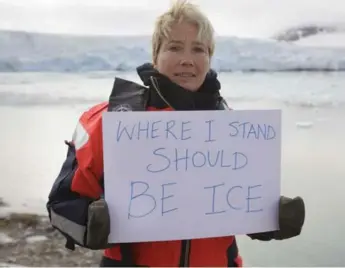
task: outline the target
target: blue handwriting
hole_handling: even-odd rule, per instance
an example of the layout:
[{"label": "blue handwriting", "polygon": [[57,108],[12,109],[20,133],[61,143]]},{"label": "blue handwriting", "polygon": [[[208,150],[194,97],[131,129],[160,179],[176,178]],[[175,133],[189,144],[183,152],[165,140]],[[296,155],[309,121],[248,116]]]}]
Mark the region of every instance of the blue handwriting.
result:
[{"label": "blue handwriting", "polygon": [[155,121],[140,121],[134,124],[128,125],[124,125],[120,119],[117,126],[116,137],[117,143],[122,139],[134,140],[147,139],[153,139],[165,137],[165,139],[186,140],[192,139],[190,134],[191,128],[190,126],[191,122],[187,121],[177,122],[176,120],[172,120],[165,122],[161,120]]},{"label": "blue handwriting", "polygon": [[243,169],[248,163],[248,159],[246,155],[240,152],[230,152],[222,149],[213,151],[209,150],[203,151],[196,151],[188,149],[183,149],[179,150],[177,149],[169,150],[166,148],[162,147],[154,150],[152,155],[156,156],[152,162],[155,164],[147,164],[147,172],[155,173],[162,172],[169,169],[169,168],[178,171],[182,170],[187,171],[192,168],[201,168],[206,167],[211,168],[218,167],[225,168],[229,168],[233,170]]},{"label": "blue handwriting", "polygon": [[207,142],[212,142],[216,141],[216,140],[212,138],[212,123],[215,121],[213,120],[208,120],[204,122],[208,124],[208,138],[204,141]]},{"label": "blue handwriting", "polygon": [[275,138],[276,137],[276,133],[274,128],[270,125],[266,124],[254,124],[250,122],[243,122],[235,121],[230,123],[229,122],[230,131],[229,136],[232,137],[240,137],[244,139],[248,139],[253,138],[259,140],[257,139],[271,140]]},{"label": "blue handwriting", "polygon": [[[240,185],[233,186],[229,188],[223,188],[226,186],[224,182],[216,185],[204,187],[205,191],[206,190],[212,189],[212,192],[210,191],[212,195],[211,211],[206,212],[205,215],[211,215],[225,213],[230,209],[239,211],[240,210],[247,212],[245,213],[259,212],[263,211],[263,208],[257,209],[252,208],[254,201],[262,198],[259,190],[259,193],[254,194],[250,191],[256,188],[262,187],[262,185],[258,185],[250,186],[245,187]],[[231,199],[236,194],[236,202]],[[216,188],[222,188],[217,191]],[[225,208],[228,207],[228,209]]]},{"label": "blue handwriting", "polygon": [[[227,213],[234,211],[240,211],[246,213],[255,213],[263,211],[262,203],[260,201],[262,198],[262,185],[248,185],[250,186],[238,185],[230,186],[223,183],[204,187],[203,189],[209,192],[210,196],[208,208],[205,207],[205,215],[213,215]],[[160,211],[159,213],[162,217],[179,209],[173,205],[175,197],[173,193],[175,188],[176,182],[161,184],[161,188],[162,190],[160,195],[155,197],[150,191],[150,187],[149,183],[141,181],[135,181],[131,183],[131,194],[128,212],[128,219],[145,217],[157,211],[158,204],[160,204]],[[146,204],[152,204],[145,206],[145,211],[143,211],[142,203],[146,201],[149,200]],[[135,211],[140,211],[140,214],[132,214],[135,207],[140,208]],[[167,205],[168,200],[170,200],[170,205]],[[167,193],[168,190],[170,194]]]},{"label": "blue handwriting", "polygon": [[[154,212],[157,207],[157,199],[151,194],[147,193],[150,187],[147,182],[139,181],[135,181],[131,183],[131,193],[128,211],[128,219],[133,218],[141,218],[146,216]],[[165,200],[169,199],[173,199],[174,195],[172,194],[166,196],[165,192],[166,188],[170,187],[176,184],[176,183],[161,184],[162,190],[162,194],[160,199],[161,201],[161,216],[166,215],[164,214],[170,213],[177,210],[177,208],[173,208],[167,209],[164,208],[164,204]],[[146,211],[142,211],[140,215],[133,215],[132,212],[135,201],[138,204],[142,204],[143,200],[147,199],[148,197],[152,204]],[[144,190],[143,187],[141,187],[144,186]]]}]

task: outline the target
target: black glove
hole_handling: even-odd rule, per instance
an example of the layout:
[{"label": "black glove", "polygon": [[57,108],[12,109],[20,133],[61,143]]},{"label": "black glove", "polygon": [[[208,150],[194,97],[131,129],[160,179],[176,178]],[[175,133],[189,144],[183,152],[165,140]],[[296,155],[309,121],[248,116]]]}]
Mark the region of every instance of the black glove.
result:
[{"label": "black glove", "polygon": [[110,218],[109,214],[108,207],[104,199],[100,199],[91,203],[89,206],[88,211],[87,233],[86,234],[86,247],[93,249],[103,249],[108,248],[111,246],[108,242],[108,237],[110,233]]},{"label": "black glove", "polygon": [[268,241],[273,239],[278,240],[282,240],[292,238],[298,236],[301,232],[305,219],[305,207],[303,199],[300,197],[296,197],[293,199],[287,197],[281,196],[279,203],[279,230],[270,232],[266,232],[253,234],[247,234],[250,238],[263,241]]}]

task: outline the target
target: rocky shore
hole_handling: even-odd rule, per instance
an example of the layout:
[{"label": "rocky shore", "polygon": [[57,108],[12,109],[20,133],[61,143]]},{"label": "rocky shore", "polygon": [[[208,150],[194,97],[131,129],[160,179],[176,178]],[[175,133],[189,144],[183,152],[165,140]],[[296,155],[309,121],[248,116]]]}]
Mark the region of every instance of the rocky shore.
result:
[{"label": "rocky shore", "polygon": [[11,266],[33,266],[40,267],[55,266],[73,267],[71,266],[98,267],[102,252],[100,251],[93,251],[76,247],[75,251],[70,251],[65,248],[65,241],[64,237],[51,227],[48,218],[49,217],[26,213],[14,213],[4,212],[6,205],[0,197],[0,267]]}]

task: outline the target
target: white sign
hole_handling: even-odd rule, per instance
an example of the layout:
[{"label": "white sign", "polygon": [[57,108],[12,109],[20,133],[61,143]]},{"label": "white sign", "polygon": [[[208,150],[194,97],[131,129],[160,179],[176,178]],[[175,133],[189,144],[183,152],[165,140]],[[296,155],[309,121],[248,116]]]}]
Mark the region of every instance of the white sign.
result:
[{"label": "white sign", "polygon": [[281,111],[250,110],[246,111],[130,112],[123,113],[111,112],[105,113],[103,119],[103,134],[105,189],[105,199],[109,206],[111,221],[110,243],[154,241],[161,241],[225,236],[278,230],[278,204],[280,196],[281,126]]}]

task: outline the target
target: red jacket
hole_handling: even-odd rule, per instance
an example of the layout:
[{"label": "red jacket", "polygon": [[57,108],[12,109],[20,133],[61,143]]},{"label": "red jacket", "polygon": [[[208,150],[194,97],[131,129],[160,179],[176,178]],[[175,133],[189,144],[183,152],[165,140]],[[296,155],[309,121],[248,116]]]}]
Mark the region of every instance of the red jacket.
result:
[{"label": "red jacket", "polygon": [[[180,266],[186,260],[189,266],[213,266],[224,267],[233,266],[242,267],[242,260],[238,253],[236,242],[234,236],[227,237],[199,239],[192,239],[187,245],[182,241],[150,242],[130,244],[131,254],[132,261],[137,265],[144,266]],[[103,191],[99,180],[102,178],[103,170],[103,163],[102,120],[102,113],[107,111],[108,103],[106,102],[95,106],[83,114],[81,117],[73,139],[78,166],[73,177],[71,185],[71,190],[78,193],[83,196],[87,196],[96,199],[100,197]],[[107,259],[118,260],[122,258],[119,245],[105,250],[104,255]],[[148,111],[159,110],[153,107],[147,107]],[[169,108],[165,110],[173,110]]]}]

